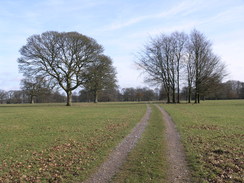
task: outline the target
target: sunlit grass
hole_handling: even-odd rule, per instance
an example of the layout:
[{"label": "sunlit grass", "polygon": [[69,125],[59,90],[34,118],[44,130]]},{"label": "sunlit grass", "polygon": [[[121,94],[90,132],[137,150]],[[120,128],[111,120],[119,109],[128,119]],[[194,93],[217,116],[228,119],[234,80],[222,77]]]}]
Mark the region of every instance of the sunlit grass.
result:
[{"label": "sunlit grass", "polygon": [[[68,107],[58,104],[26,105],[0,105],[0,182],[62,182],[72,182],[81,181],[88,177],[103,160],[110,151],[135,125],[142,117],[146,110],[146,105],[142,103],[102,103],[100,104],[76,104],[72,107]],[[197,104],[162,105],[170,114],[177,125],[187,152],[187,157],[193,177],[193,182],[243,182],[244,142],[244,100],[234,101],[207,101]],[[164,179],[166,170],[163,156],[158,156],[164,153],[163,135],[162,130],[164,129],[160,112],[153,107],[152,117],[143,137],[136,148],[129,156],[128,161],[116,179],[121,182],[134,182],[153,181],[159,182]]]},{"label": "sunlit grass", "polygon": [[100,104],[76,104],[70,108],[59,104],[11,105],[0,105],[0,182],[37,182],[60,181],[71,182],[84,180],[94,169],[98,164],[102,162],[111,149],[131,130],[144,114],[146,110],[146,105],[142,103],[104,103]]},{"label": "sunlit grass", "polygon": [[168,105],[162,105],[170,114],[177,125],[177,127],[181,134],[183,142],[187,152],[188,161],[192,171],[193,177],[195,182],[243,182],[244,180],[243,174],[244,170],[244,125],[244,100],[237,100],[233,101],[205,101],[200,104],[190,104]]}]

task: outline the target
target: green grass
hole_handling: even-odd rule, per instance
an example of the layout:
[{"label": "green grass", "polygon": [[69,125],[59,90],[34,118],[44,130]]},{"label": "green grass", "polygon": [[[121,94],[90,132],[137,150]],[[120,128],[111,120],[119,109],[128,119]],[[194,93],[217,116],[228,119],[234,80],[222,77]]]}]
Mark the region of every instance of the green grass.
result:
[{"label": "green grass", "polygon": [[237,100],[235,101],[205,101],[199,104],[162,105],[170,114],[175,122],[180,133],[187,153],[187,157],[193,177],[193,182],[225,182],[229,183],[240,182],[244,182],[244,163],[244,100]]},{"label": "green grass", "polygon": [[129,155],[127,161],[123,166],[117,175],[113,178],[113,182],[120,183],[124,182],[131,183],[143,183],[154,182],[156,183],[165,182],[166,172],[167,165],[165,157],[165,148],[164,129],[164,125],[162,119],[162,115],[160,111],[154,106],[152,106],[152,112],[150,120],[148,125],[142,137],[136,146]]},{"label": "green grass", "polygon": [[[58,104],[18,105],[0,105],[0,182],[77,182],[86,179],[106,157],[111,150],[121,139],[127,135],[144,114],[146,110],[146,105],[141,103],[103,103],[99,104],[76,104],[72,107],[68,107]],[[170,114],[175,122],[180,133],[187,153],[187,158],[193,178],[192,182],[230,182],[244,182],[243,174],[244,168],[244,99],[234,101],[207,101],[197,104],[162,105]],[[167,169],[165,156],[163,126],[161,113],[152,105],[152,114],[149,124],[135,149],[129,154],[128,161],[124,165],[118,175],[114,178],[115,182],[164,182]]]},{"label": "green grass", "polygon": [[98,164],[102,162],[111,149],[131,130],[144,114],[146,110],[146,104],[130,103],[104,103],[100,104],[76,104],[70,108],[59,104],[11,105],[0,105],[0,182],[74,182],[84,180],[94,169]]}]

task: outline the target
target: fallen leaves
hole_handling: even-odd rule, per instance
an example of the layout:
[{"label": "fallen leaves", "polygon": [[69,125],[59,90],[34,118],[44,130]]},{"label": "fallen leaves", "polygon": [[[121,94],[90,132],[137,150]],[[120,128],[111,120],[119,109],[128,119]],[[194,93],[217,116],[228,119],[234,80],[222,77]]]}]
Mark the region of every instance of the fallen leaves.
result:
[{"label": "fallen leaves", "polygon": [[244,168],[243,163],[244,157],[244,153],[240,151],[234,151],[229,147],[225,147],[225,149],[220,149],[220,148],[207,152],[205,158],[204,156],[204,161],[206,162],[205,166],[212,171],[217,173],[216,181],[215,179],[209,179],[210,182],[216,182],[217,179],[220,182],[241,182],[244,180],[243,173]]},{"label": "fallen leaves", "polygon": [[93,164],[93,162],[98,160],[100,155],[100,150],[104,148],[108,148],[108,144],[112,142],[119,131],[126,129],[129,125],[126,123],[121,123],[115,124],[111,123],[106,125],[104,129],[100,129],[94,130],[94,134],[89,137],[85,142],[80,142],[72,139],[68,139],[65,143],[59,139],[55,140],[57,144],[47,149],[45,149],[39,152],[35,151],[31,152],[25,151],[31,155],[28,159],[21,161],[16,161],[12,159],[5,160],[1,162],[0,168],[1,172],[5,173],[0,175],[0,182],[28,182],[32,183],[37,182],[61,182],[64,180],[68,180],[73,181],[86,175],[89,169]]},{"label": "fallen leaves", "polygon": [[221,130],[222,128],[221,129],[219,125],[205,124],[201,124],[203,125],[196,124],[198,125],[193,125],[188,128],[190,128],[204,130]]}]

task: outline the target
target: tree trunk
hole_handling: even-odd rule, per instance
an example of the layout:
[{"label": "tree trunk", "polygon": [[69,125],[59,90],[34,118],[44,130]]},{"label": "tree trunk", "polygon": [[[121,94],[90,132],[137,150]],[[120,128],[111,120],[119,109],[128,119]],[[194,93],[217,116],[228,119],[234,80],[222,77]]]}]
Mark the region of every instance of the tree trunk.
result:
[{"label": "tree trunk", "polygon": [[31,102],[30,100],[31,104],[34,104],[34,96],[31,96]]},{"label": "tree trunk", "polygon": [[171,93],[167,92],[167,103],[170,103],[170,94]]},{"label": "tree trunk", "polygon": [[180,85],[179,83],[180,75],[179,71],[180,72],[179,64],[180,64],[178,59],[178,61],[177,65],[178,63],[177,68],[177,103],[180,103],[180,91],[179,86],[180,88],[179,84]]},{"label": "tree trunk", "polygon": [[197,103],[197,100],[198,96],[197,91],[195,91],[195,103]]},{"label": "tree trunk", "polygon": [[66,106],[71,106],[72,104],[72,91],[66,91],[67,97]]},{"label": "tree trunk", "polygon": [[166,90],[167,96],[167,103],[170,103],[170,86],[168,84],[167,88],[167,92]]},{"label": "tree trunk", "polygon": [[177,103],[180,103],[180,96],[179,85],[178,83],[177,94]]},{"label": "tree trunk", "polygon": [[198,81],[197,83],[198,79],[196,76],[195,89],[195,103],[198,103],[198,98],[199,92],[198,89],[199,91],[198,86]]},{"label": "tree trunk", "polygon": [[173,72],[172,75],[172,102],[175,103],[176,103],[175,90],[176,90],[175,87],[175,77],[174,70],[171,72]]},{"label": "tree trunk", "polygon": [[94,91],[94,103],[98,103],[98,95],[97,91]]},{"label": "tree trunk", "polygon": [[191,87],[189,85],[188,94],[188,103],[191,103]]},{"label": "tree trunk", "polygon": [[175,88],[173,88],[173,97],[172,102],[175,103]]}]

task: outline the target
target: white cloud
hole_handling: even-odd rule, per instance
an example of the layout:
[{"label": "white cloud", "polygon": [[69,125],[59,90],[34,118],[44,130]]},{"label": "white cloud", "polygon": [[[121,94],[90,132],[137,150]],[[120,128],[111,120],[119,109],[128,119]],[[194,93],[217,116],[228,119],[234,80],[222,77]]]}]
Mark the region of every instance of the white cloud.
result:
[{"label": "white cloud", "polygon": [[[184,16],[196,11],[201,8],[203,8],[203,3],[202,5],[201,1],[196,1],[186,0],[188,1],[183,1],[175,5],[171,8],[169,10],[154,14],[139,16],[127,19],[128,20],[123,20],[119,22],[116,19],[116,22],[109,25],[105,27],[103,31],[112,31],[133,25],[137,23],[144,22],[142,21],[153,19],[159,19],[166,18],[168,19],[172,17],[173,16],[180,16],[181,13]],[[205,6],[207,5],[205,4],[204,4]]]}]

